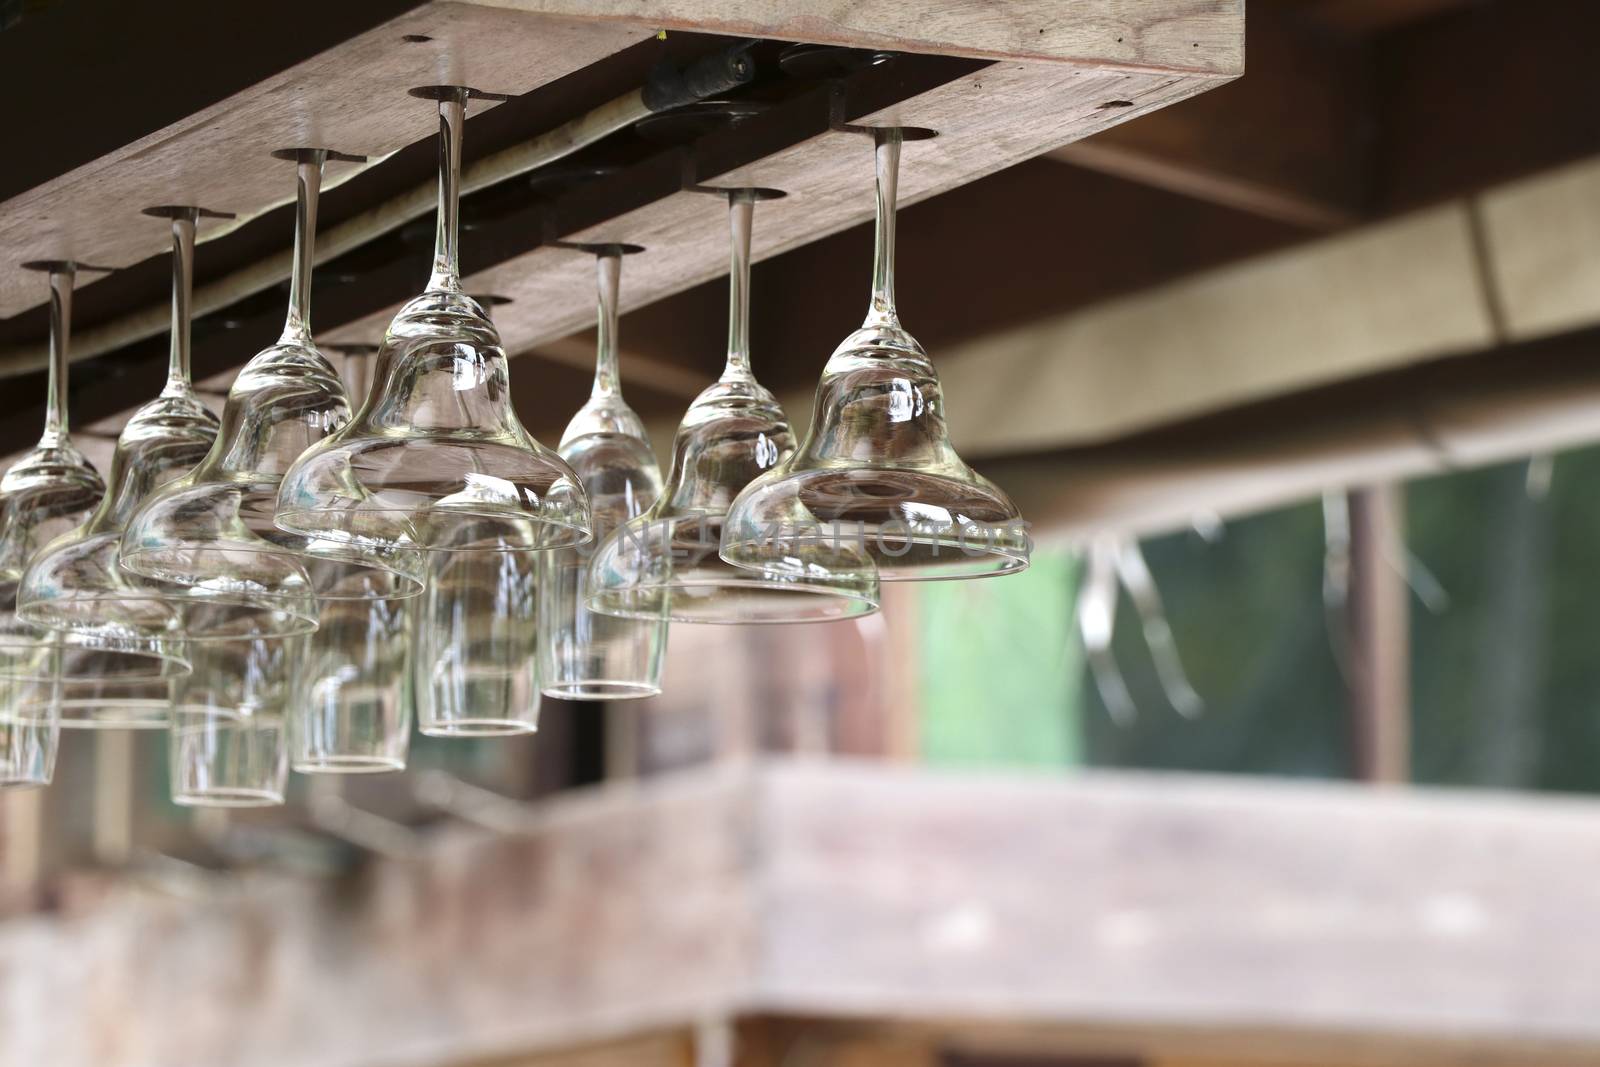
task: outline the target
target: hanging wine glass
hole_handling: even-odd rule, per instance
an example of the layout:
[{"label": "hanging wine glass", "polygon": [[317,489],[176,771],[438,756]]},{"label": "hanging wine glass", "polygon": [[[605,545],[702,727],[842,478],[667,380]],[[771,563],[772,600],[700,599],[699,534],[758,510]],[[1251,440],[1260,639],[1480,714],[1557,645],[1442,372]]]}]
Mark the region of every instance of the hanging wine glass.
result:
[{"label": "hanging wine glass", "polygon": [[[40,546],[82,523],[102,498],[105,486],[96,470],[69,437],[67,394],[72,291],[75,274],[81,270],[107,270],[66,260],[23,263],[24,269],[48,272],[50,289],[50,332],[45,424],[39,443],[7,470],[0,482],[0,671],[6,692],[0,713],[14,717],[16,725],[1,745],[24,766],[41,767],[53,760],[54,725],[58,718],[53,683],[60,667],[60,639],[48,630],[22,622],[15,614],[15,597],[22,570]],[[129,669],[160,675],[143,657],[132,657],[118,664],[116,653],[103,653],[94,664],[74,663],[116,673]]]},{"label": "hanging wine glass", "polygon": [[[418,600],[347,599],[320,601],[320,629],[308,639],[288,717],[291,767],[298,773],[327,774],[378,772],[404,769],[408,755],[411,729],[411,706],[405,697],[408,635],[407,615]],[[353,397],[365,396],[370,388],[373,345],[328,346],[344,354],[343,375],[346,388]]]},{"label": "hanging wine glass", "polygon": [[[166,677],[182,663],[149,655],[158,645],[148,641],[101,641],[75,634],[61,635],[19,619],[15,614],[17,585],[12,579],[0,593],[0,784],[47,784],[53,769],[66,694],[70,725],[126,724],[127,711],[105,697],[132,696],[149,713],[150,725],[159,725],[165,712]],[[10,468],[0,483],[1,551],[13,567],[25,566],[42,544],[82,523],[99,503],[105,489],[98,473],[69,439],[67,401],[72,284],[77,270],[105,270],[63,260],[23,264],[26,269],[48,271],[51,282],[50,347],[45,427],[38,446]],[[90,683],[62,685],[62,679],[94,679]]]},{"label": "hanging wine glass", "polygon": [[286,636],[315,630],[319,605],[335,600],[386,599],[420,593],[424,574],[420,552],[377,545],[348,545],[282,532],[273,523],[280,477],[303,451],[348,421],[350,406],[343,382],[312,341],[309,312],[316,218],[323,167],[327,159],[362,160],[323,149],[291,149],[272,154],[296,163],[297,206],[289,307],[281,338],[249,360],[230,388],[215,444],[195,469],[152,494],[129,518],[122,536],[120,564],[133,573],[163,584],[164,594],[181,603],[210,605],[201,615],[214,630],[202,630],[181,615],[177,629],[188,640]]},{"label": "hanging wine glass", "polygon": [[[423,597],[408,604],[411,688],[420,733],[431,736],[502,736],[536,731],[540,707],[536,612],[537,557],[524,553],[440,552],[430,555],[430,579]],[[489,309],[510,302],[502,296],[473,296],[480,305]],[[460,534],[469,543],[480,535],[469,527]]]},{"label": "hanging wine glass", "polygon": [[293,673],[305,646],[305,635],[286,638],[199,642],[192,647],[192,672],[173,681],[168,749],[172,801],[178,805],[235,808],[283,804],[287,774],[285,714],[291,696]]},{"label": "hanging wine glass", "polygon": [[510,402],[507,356],[482,308],[461,292],[457,251],[461,136],[467,99],[490,95],[460,86],[435,86],[411,90],[413,95],[437,101],[440,118],[440,196],[433,272],[425,292],[405,305],[392,321],[377,359],[375,388],[352,421],[306,452],[288,471],[281,484],[276,521],[283,530],[350,544],[474,551],[520,551],[573,545],[589,539],[589,509],[575,474],[560,458],[534,440],[521,425]]},{"label": "hanging wine glass", "polygon": [[22,264],[25,270],[48,272],[50,291],[50,353],[44,430],[36,446],[9,467],[0,479],[0,508],[4,524],[0,534],[0,586],[16,585],[28,560],[47,542],[81,524],[100,501],[105,485],[91,462],[74,445],[68,433],[68,363],[73,285],[76,272],[110,270],[70,261],[35,261]]},{"label": "hanging wine glass", "polygon": [[841,546],[870,555],[884,581],[982,577],[1020,571],[1028,566],[1030,545],[1019,511],[1003,492],[964,463],[949,442],[940,382],[923,348],[901,327],[893,301],[895,206],[901,142],[906,134],[932,135],[930,131],[875,129],[876,187],[876,238],[871,305],[863,326],[844,340],[830,357],[818,388],[811,427],[803,444],[788,459],[749,485],[732,507],[722,533],[721,557],[736,565],[761,569],[831,565]]},{"label": "hanging wine glass", "polygon": [[17,598],[17,616],[21,622],[60,631],[55,661],[43,677],[60,685],[47,690],[64,726],[92,728],[157,728],[167,724],[171,693],[167,680],[188,671],[185,651],[171,639],[178,616],[157,585],[123,570],[119,561],[122,525],[148,493],[188,471],[210,448],[219,422],[195,396],[190,379],[190,305],[195,225],[201,217],[231,217],[200,207],[147,208],[146,214],[170,220],[173,242],[172,324],[168,379],[159,397],[139,408],[120,435],[107,481],[110,487],[86,522],[43,547],[25,569]]},{"label": "hanging wine glass", "polygon": [[794,449],[793,438],[787,419],[771,393],[757,382],[750,369],[748,300],[751,226],[755,200],[783,194],[768,190],[740,189],[727,193],[731,228],[730,327],[726,364],[721,378],[693,400],[676,433],[672,467],[658,501],[649,509],[614,532],[596,549],[588,580],[590,610],[636,619],[718,623],[779,623],[847,618],[877,610],[877,578],[868,559],[847,560],[848,547],[837,554],[826,568],[748,570],[730,566],[718,557],[721,526],[734,497],[753,479],[774,467]]},{"label": "hanging wine glass", "polygon": [[[589,551],[582,547],[556,550],[540,554],[538,624],[539,667],[544,695],[566,699],[603,700],[645,697],[658,694],[668,626],[664,619],[640,620],[594,613],[587,609]],[[622,254],[644,250],[637,246],[609,245],[595,247],[598,282],[597,368],[590,399],[569,423],[558,450],[579,476],[589,501],[597,540],[651,508],[662,490],[659,468],[641,420],[622,398],[618,360],[618,304]]]},{"label": "hanging wine glass", "polygon": [[160,486],[187,473],[205,455],[217,435],[218,420],[195,395],[190,378],[190,313],[195,225],[200,217],[217,217],[217,213],[194,207],[147,208],[146,214],[170,219],[173,237],[173,320],[168,379],[159,397],[137,409],[119,437],[110,472],[111,489],[85,524],[47,545],[27,567],[18,596],[18,615],[27,622],[110,641],[151,641],[175,635],[179,613],[159,584],[133,574],[119,566],[122,528],[141,503]]}]

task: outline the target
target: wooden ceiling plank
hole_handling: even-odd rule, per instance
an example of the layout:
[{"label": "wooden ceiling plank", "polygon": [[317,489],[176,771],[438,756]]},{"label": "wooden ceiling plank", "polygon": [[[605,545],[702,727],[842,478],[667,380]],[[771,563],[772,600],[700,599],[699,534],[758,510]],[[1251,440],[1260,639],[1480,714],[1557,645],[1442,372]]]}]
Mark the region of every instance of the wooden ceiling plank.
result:
[{"label": "wooden ceiling plank", "polygon": [[[530,17],[510,11],[439,0],[406,13],[205,109],[0,204],[0,238],[15,263],[33,259],[73,258],[120,267],[157,255],[171,242],[165,227],[138,212],[152,204],[191,203],[238,215],[232,223],[202,226],[201,240],[211,239],[293,198],[292,171],[268,159],[272,149],[315,145],[368,156],[372,162],[437,130],[437,116],[406,90],[421,83],[458,82],[497,92],[524,93],[646,38],[648,31],[627,24]],[[8,317],[42,302],[36,278],[14,267],[0,270],[0,316]],[[409,44],[403,36],[425,38]]]},{"label": "wooden ceiling plank", "polygon": [[[1134,72],[1001,62],[900,103],[850,118],[867,125],[904,124],[935,128],[941,136],[905,145],[900,185],[901,204],[908,205],[1020,162],[1050,148],[1201,91],[1213,81]],[[782,188],[790,195],[759,207],[753,232],[753,259],[762,261],[869,219],[873,212],[871,142],[856,133],[828,132],[734,170],[700,177],[716,188],[752,185]],[[568,236],[573,241],[641,243],[648,251],[629,260],[622,289],[623,311],[642,307],[724,274],[727,268],[726,208],[718,197],[685,190]],[[594,316],[590,271],[570,251],[544,246],[466,278],[469,291],[494,291],[514,298],[496,316],[508,352],[525,352],[588,327]],[[387,309],[323,333],[319,339],[336,342],[380,335],[395,309]],[[1131,100],[1131,108],[1103,108],[1106,100]],[[1014,117],[1025,107],[1034,120],[1018,124]]]},{"label": "wooden ceiling plank", "polygon": [[1244,16],[1244,0],[1109,0],[1063,5],[1057,0],[988,0],[977,6],[969,0],[858,0],[845,4],[797,0],[765,4],[736,0],[468,0],[532,13],[609,19],[673,29],[944,55],[1235,75],[1243,70],[1244,53],[1237,29]]},{"label": "wooden ceiling plank", "polygon": [[[218,113],[205,112],[157,143],[138,146],[149,181],[160,179],[161,200],[233,191],[210,205],[241,210],[250,200],[239,187],[258,188],[262,204],[282,202],[285,182],[260,160],[289,133],[332,140],[341,128],[365,133],[366,140],[339,137],[336,147],[374,153],[432,132],[433,116],[408,104],[402,88],[422,79],[412,65],[394,65],[390,40],[413,27],[451,45],[471,62],[430,73],[432,80],[469,80],[488,87],[521,91],[639,38],[638,25],[601,18],[584,22],[475,4],[436,2],[315,59],[332,67],[298,68],[281,76],[269,101],[280,109],[261,119],[262,98],[242,93]],[[1115,57],[1062,63],[1005,61],[986,66],[967,60],[910,57],[879,79],[854,79],[844,118],[855,122],[925,124],[941,131],[937,140],[908,146],[901,202],[909,204],[1222,84],[1238,72],[1176,72],[1172,34],[1180,26],[1200,53],[1208,40],[1191,22],[1201,18],[1210,34],[1242,38],[1242,9],[1236,0],[1102,0],[1084,21],[1101,37],[1118,32],[1149,61],[1126,65]],[[696,180],[724,185],[756,182],[789,189],[792,200],[763,211],[756,228],[755,257],[773,256],[866,220],[871,215],[871,156],[861,136],[827,131],[745,167],[701,161]],[[526,351],[561,340],[593,323],[592,278],[567,252],[541,246],[537,211],[495,228],[475,260],[471,237],[465,251],[468,291],[495,291],[515,299],[496,319],[511,352]],[[642,198],[643,206],[561,234],[575,240],[629,240],[652,249],[628,269],[623,291],[623,310],[641,307],[726,273],[725,211],[715,198],[683,190],[682,175],[672,173],[670,186]],[[318,302],[323,340],[365,340],[381,334],[397,304],[363,315],[337,292]],[[334,86],[363,108],[312,107],[301,99],[300,83]],[[106,415],[116,389],[98,384],[74,397],[90,420]],[[367,126],[337,127],[346,111],[359,114],[375,100],[387,141]],[[219,144],[206,140],[250,122],[251,151],[241,151],[235,138]],[[687,378],[670,370],[656,376],[663,392],[686,393]],[[106,179],[100,192],[124,202],[138,190]],[[377,92],[362,68],[374,63],[394,92]],[[273,122],[308,121],[327,115],[328,126],[273,130]],[[866,5],[871,19],[903,19],[893,5]],[[387,293],[408,273],[397,266],[381,268]],[[0,234],[27,219],[7,215],[16,203],[0,206]],[[129,240],[148,241],[151,228],[135,225],[124,231]],[[66,182],[86,182],[88,174],[76,172],[50,187],[61,196]],[[197,359],[197,370],[211,375],[227,365]],[[710,365],[719,353],[692,356],[694,367]],[[684,0],[691,16],[706,11],[700,0]],[[955,11],[945,0],[929,0],[935,11]],[[166,153],[182,151],[188,171]],[[551,62],[527,61],[550,51]],[[1025,0],[1005,9],[1030,9]]]}]

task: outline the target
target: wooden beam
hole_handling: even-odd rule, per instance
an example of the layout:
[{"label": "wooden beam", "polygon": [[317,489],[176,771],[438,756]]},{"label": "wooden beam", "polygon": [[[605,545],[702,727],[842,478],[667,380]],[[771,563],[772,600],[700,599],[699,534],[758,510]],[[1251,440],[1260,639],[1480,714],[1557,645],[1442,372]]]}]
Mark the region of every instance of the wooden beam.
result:
[{"label": "wooden beam", "polygon": [[[0,1058],[25,1062],[27,1049],[49,1048],[52,1067],[229,1062],[244,1045],[259,1062],[396,1063],[583,1063],[585,1049],[682,1049],[681,1036],[707,1022],[775,1021],[765,1031],[872,1064],[868,1049],[912,1066],[929,1047],[976,1055],[1175,1057],[1407,1067],[1511,1067],[1592,1063],[1600,1053],[1600,978],[1591,967],[1592,894],[1570,865],[1600,841],[1600,805],[1594,801],[1173,775],[1097,774],[1061,779],[959,775],[812,760],[729,766],[566,795],[534,809],[525,834],[498,837],[454,827],[434,834],[413,861],[374,860],[359,881],[328,885],[269,872],[238,873],[225,891],[174,896],[88,874],[60,894],[65,912],[0,927]],[[204,1025],[172,1026],[174,1004]]]},{"label": "wooden beam", "polygon": [[[28,149],[15,153],[0,175],[0,200],[9,199],[98,159],[112,155],[322,52],[407,13],[420,0],[345,0],[330,6],[311,0],[281,0],[270,5],[231,5],[225,27],[233,43],[248,42],[248,47],[218,47],[219,17],[213,0],[163,0],[158,19],[140,5],[113,0],[80,0],[69,7],[29,3],[22,18],[0,35],[0,63],[17,85],[49,87],[49,107],[18,107],[10,120],[10,136]],[[69,206],[58,224],[75,225],[71,215],[88,209],[86,205]],[[389,41],[397,53],[405,53],[397,36]],[[87,254],[99,249],[83,248],[90,262],[106,262]],[[307,115],[314,122],[327,116]]]},{"label": "wooden beam", "polygon": [[1001,60],[1070,63],[1234,75],[1243,70],[1244,52],[1236,29],[1244,13],[1243,0],[1100,0],[1093,11],[1064,11],[1052,0],[987,0],[979,17],[962,4],[917,4],[886,0],[839,4],[793,0],[780,4],[750,4],[734,0],[469,0],[541,15],[606,19],[679,30]]},{"label": "wooden beam", "polygon": [[[145,205],[191,203],[239,216],[232,223],[203,225],[202,238],[228,230],[293,199],[292,169],[270,162],[271,151],[310,143],[378,159],[438,130],[437,116],[406,92],[416,84],[444,77],[500,93],[523,94],[648,38],[648,29],[620,24],[531,18],[511,12],[445,2],[424,4],[292,65],[209,106],[197,108],[167,125],[0,203],[0,236],[15,260],[72,258],[121,268],[158,254],[171,244],[166,227],[138,213]],[[0,270],[0,318],[40,304],[38,279],[19,269]]]},{"label": "wooden beam", "polygon": [[[793,95],[735,130],[704,136],[687,148],[650,154],[618,175],[549,202],[517,203],[463,243],[468,289],[499,292],[517,299],[496,321],[511,351],[525,351],[583,328],[593,316],[592,284],[587,271],[572,269],[572,253],[549,245],[552,238],[643,242],[656,253],[630,269],[624,308],[638,307],[724,273],[727,239],[716,200],[691,190],[694,185],[760,182],[790,190],[792,199],[756,229],[756,256],[769,256],[862,221],[871,214],[870,159],[861,137],[831,129],[836,122],[921,124],[939,128],[940,138],[907,149],[923,162],[905,170],[900,193],[909,204],[1223,82],[1233,75],[1094,63],[994,63],[944,57],[908,56]],[[360,284],[319,297],[316,314],[326,340],[373,336],[417,286],[417,250],[390,250],[388,260],[366,267]],[[91,420],[127,403],[127,384],[102,376],[73,396],[76,408]],[[207,337],[199,329],[195,361],[198,374],[212,374],[240,358],[237,337]],[[1181,13],[1204,11],[1214,27],[1229,19],[1242,32],[1237,0],[1164,0]],[[465,27],[513,19],[525,34],[543,27],[552,17],[474,6]],[[158,378],[163,348],[153,340],[139,345],[137,360],[117,360],[123,370]],[[1125,17],[1128,40],[1151,9],[1142,1],[1117,0],[1105,29]],[[188,149],[210,128],[201,126],[162,150]],[[250,164],[252,181],[259,181],[260,165],[229,156],[229,167]],[[272,300],[251,321],[278,317]],[[204,159],[204,152],[188,150],[185,160]],[[1129,107],[1102,107],[1108,101],[1129,101]],[[615,23],[594,23],[618,34]]]},{"label": "wooden beam", "polygon": [[[805,134],[777,150],[760,152],[759,117],[697,154],[695,181],[684,183],[682,166],[651,164],[660,188],[629,209],[596,218],[579,210],[581,197],[565,213],[559,204],[545,216],[561,235],[573,241],[637,243],[650,250],[630,261],[621,299],[627,311],[724,275],[727,264],[726,205],[684,185],[759,185],[784,189],[789,195],[758,210],[752,252],[758,262],[802,246],[871,218],[870,155],[859,135],[830,131],[829,92],[794,98],[768,117],[774,127],[788,118]],[[1061,67],[1002,64],[958,72],[909,67],[902,86],[862,76],[846,100],[849,122],[867,125],[898,123],[937,128],[940,137],[907,145],[900,183],[901,202],[908,206],[1016,164],[1050,148],[1198,92],[1198,82]],[[481,239],[469,260],[468,289],[501,293],[515,299],[496,318],[509,352],[527,351],[584,327],[593,318],[591,272],[575,269],[571,252],[550,245],[486,247]],[[326,333],[329,340],[371,335],[392,317],[394,306]],[[1105,100],[1134,100],[1128,109],[1102,109]],[[1027,109],[1039,119],[1019,126],[1014,118]],[[816,319],[815,305],[799,314]],[[517,234],[517,225],[506,225],[501,232]]]},{"label": "wooden beam", "polygon": [[1086,536],[1105,529],[1145,535],[1185,528],[1196,513],[1243,515],[1313,497],[1325,490],[1406,479],[1580,446],[1594,441],[1600,421],[1600,372],[1591,356],[1600,344],[1600,328],[1512,345],[1468,357],[1452,356],[1219,411],[1111,441],[1048,452],[989,459],[980,468],[1004,486],[1038,529],[1060,536]]}]

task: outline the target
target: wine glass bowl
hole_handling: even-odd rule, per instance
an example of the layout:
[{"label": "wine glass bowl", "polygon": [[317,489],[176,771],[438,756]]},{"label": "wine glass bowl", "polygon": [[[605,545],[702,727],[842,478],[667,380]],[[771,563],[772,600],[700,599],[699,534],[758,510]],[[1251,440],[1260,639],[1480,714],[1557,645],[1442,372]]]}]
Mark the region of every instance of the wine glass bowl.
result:
[{"label": "wine glass bowl", "polygon": [[[539,667],[543,694],[557,698],[587,700],[633,699],[658,694],[667,634],[666,620],[659,612],[639,620],[592,612],[588,607],[589,553],[581,549],[564,549],[540,555],[538,625]],[[621,264],[626,253],[644,251],[636,246],[595,245],[599,301],[596,370],[591,396],[566,427],[558,451],[578,475],[588,497],[597,540],[654,505],[662,490],[660,470],[642,421],[622,397],[617,344]]]}]

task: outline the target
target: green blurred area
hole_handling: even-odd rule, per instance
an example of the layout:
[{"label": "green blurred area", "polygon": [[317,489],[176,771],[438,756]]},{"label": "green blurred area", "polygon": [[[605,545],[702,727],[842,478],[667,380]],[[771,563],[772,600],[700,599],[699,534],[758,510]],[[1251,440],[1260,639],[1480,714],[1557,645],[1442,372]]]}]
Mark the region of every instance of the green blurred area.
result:
[{"label": "green blurred area", "polygon": [[[1324,513],[1318,500],[1229,522],[1213,542],[1189,531],[1146,540],[1142,547],[1165,603],[1176,646],[1206,709],[1189,720],[1168,705],[1131,601],[1121,596],[1112,648],[1139,713],[1128,725],[1115,724],[1084,666],[1073,619],[1077,568],[1067,552],[1040,553],[1031,572],[1015,578],[924,586],[921,654],[924,756],[931,763],[1009,767],[1086,765],[1335,778],[1350,777],[1353,761],[1345,685],[1334,636],[1344,624],[1323,602]],[[1434,577],[1444,597],[1411,598],[1413,777],[1423,783],[1579,791],[1600,790],[1600,499],[1588,487],[1600,483],[1600,448],[1562,454],[1546,492],[1526,461],[1420,480],[1405,488],[1408,560],[1396,560],[1422,588]]]},{"label": "green blurred area", "polygon": [[927,763],[954,766],[1060,766],[1080,763],[1082,754],[1080,685],[1081,657],[1071,623],[1078,568],[1070,552],[1036,552],[1031,568],[1021,574],[988,580],[927,583],[919,592],[921,684],[921,756]]}]

